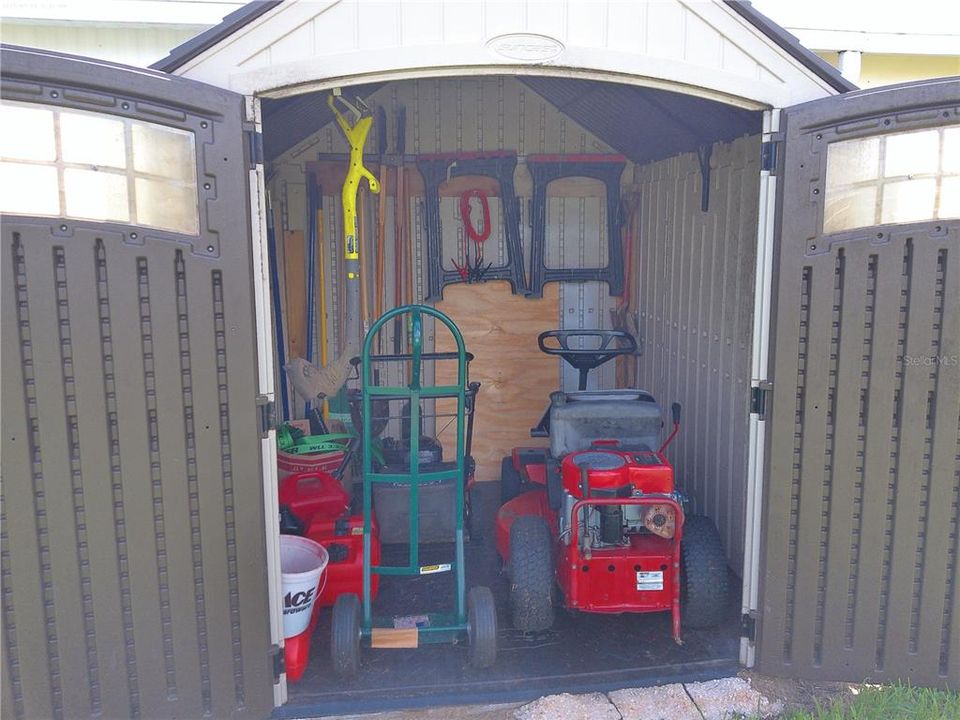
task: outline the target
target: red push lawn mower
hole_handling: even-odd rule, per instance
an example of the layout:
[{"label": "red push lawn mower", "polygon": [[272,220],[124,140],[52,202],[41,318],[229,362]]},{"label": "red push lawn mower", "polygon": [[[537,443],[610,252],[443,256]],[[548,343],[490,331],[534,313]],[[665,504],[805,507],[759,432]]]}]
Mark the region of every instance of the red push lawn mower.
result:
[{"label": "red push lawn mower", "polygon": [[660,445],[663,422],[659,405],[648,392],[633,389],[586,391],[588,372],[619,356],[636,352],[636,341],[626,332],[599,330],[561,330],[542,333],[537,340],[543,353],[559,356],[579,371],[579,392],[552,392],[549,406],[531,436],[549,438],[549,448],[516,448],[503,459],[501,481],[502,505],[496,518],[496,546],[510,580],[510,604],[514,628],[526,632],[544,631],[553,625],[555,596],[566,609],[597,613],[638,613],[671,611],[673,639],[681,644],[681,622],[690,627],[716,626],[725,616],[730,585],[726,560],[718,531],[708,517],[684,514],[685,497],[675,489],[673,468],[663,453],[679,431],[680,405],[672,406],[673,430]]}]

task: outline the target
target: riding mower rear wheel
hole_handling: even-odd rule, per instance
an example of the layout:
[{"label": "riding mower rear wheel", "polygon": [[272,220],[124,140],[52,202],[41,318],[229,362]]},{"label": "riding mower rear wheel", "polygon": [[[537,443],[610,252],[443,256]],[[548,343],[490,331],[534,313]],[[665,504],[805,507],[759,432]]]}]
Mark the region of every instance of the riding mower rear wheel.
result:
[{"label": "riding mower rear wheel", "polygon": [[681,543],[681,606],[683,627],[706,628],[716,626],[724,620],[727,612],[730,593],[729,570],[720,535],[714,523],[706,516],[692,515],[685,518]]},{"label": "riding mower rear wheel", "polygon": [[549,629],[554,623],[553,591],[555,583],[550,532],[547,522],[541,517],[529,515],[516,518],[510,529],[509,571],[510,575],[510,603],[513,626],[523,632],[537,632]]}]

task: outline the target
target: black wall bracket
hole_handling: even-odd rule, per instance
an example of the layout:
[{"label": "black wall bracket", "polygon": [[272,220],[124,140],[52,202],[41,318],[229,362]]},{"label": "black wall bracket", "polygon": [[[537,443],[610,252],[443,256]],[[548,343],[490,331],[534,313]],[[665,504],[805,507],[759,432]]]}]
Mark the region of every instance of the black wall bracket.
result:
[{"label": "black wall bracket", "polygon": [[451,178],[476,175],[494,178],[499,184],[507,261],[501,265],[494,265],[484,272],[484,280],[504,279],[510,282],[513,294],[527,294],[527,288],[520,234],[519,205],[514,186],[514,174],[517,163],[516,153],[507,151],[421,155],[417,157],[417,166],[423,178],[425,189],[426,260],[428,273],[426,301],[433,302],[442,299],[443,289],[447,284],[464,282],[458,270],[445,268],[443,262],[442,231],[440,213],[440,185]]},{"label": "black wall bracket", "polygon": [[[542,297],[544,284],[551,282],[577,282],[596,281],[607,282],[610,296],[621,296],[623,291],[624,277],[620,206],[620,179],[626,164],[625,156],[604,154],[600,155],[528,155],[525,162],[533,180],[533,194],[531,204],[531,219],[532,231],[529,293],[530,297]],[[553,181],[564,177],[585,177],[599,180],[606,185],[608,261],[606,267],[568,269],[548,268],[545,263],[546,247],[546,201],[548,185]]]},{"label": "black wall bracket", "polygon": [[709,209],[711,166],[710,164],[713,146],[708,143],[698,149],[697,153],[701,176],[701,211],[706,213]]}]

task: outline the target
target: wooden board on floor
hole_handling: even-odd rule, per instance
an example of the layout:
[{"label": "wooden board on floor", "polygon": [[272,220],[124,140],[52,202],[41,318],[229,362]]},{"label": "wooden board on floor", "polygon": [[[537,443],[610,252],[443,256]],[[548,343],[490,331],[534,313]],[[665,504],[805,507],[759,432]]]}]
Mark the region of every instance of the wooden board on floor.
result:
[{"label": "wooden board on floor", "polygon": [[305,303],[306,283],[305,254],[304,232],[300,230],[289,230],[284,232],[285,303],[287,318],[286,328],[288,357],[305,357],[306,345],[306,307]]},{"label": "wooden board on floor", "polygon": [[[558,360],[540,352],[537,343],[539,333],[559,327],[558,283],[551,283],[544,286],[544,298],[531,300],[511,293],[508,283],[499,281],[480,284],[455,284],[444,288],[444,299],[436,306],[457,324],[463,334],[467,349],[476,356],[470,368],[470,379],[481,382],[474,431],[473,455],[477,463],[477,481],[499,480],[501,459],[516,446],[545,446],[547,441],[531,439],[529,429],[538,423],[549,401],[549,394],[558,388]],[[436,345],[438,351],[455,350],[452,337],[438,327]],[[454,381],[451,363],[438,363],[437,383]],[[453,447],[453,438],[444,438],[441,433],[440,440],[446,450]]]}]

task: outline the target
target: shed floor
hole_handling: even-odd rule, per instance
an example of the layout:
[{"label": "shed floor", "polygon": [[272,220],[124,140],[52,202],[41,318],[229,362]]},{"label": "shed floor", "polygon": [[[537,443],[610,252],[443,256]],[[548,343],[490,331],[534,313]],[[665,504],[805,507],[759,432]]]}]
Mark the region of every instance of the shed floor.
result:
[{"label": "shed floor", "polygon": [[[275,717],[286,718],[443,705],[521,701],[556,692],[583,692],[722,677],[735,673],[738,669],[738,623],[739,591],[734,591],[727,624],[712,630],[686,630],[684,646],[678,646],[671,640],[669,614],[605,616],[558,611],[553,630],[536,637],[526,637],[509,627],[507,580],[499,572],[492,525],[499,499],[498,483],[478,483],[472,498],[484,536],[466,545],[467,586],[488,585],[497,601],[499,632],[498,660],[494,668],[478,671],[468,667],[466,647],[430,645],[418,650],[363,650],[360,675],[349,682],[334,677],[329,656],[330,610],[323,610],[313,639],[309,666],[300,682],[289,684],[289,703],[275,711]],[[383,578],[374,612],[385,615],[405,615],[451,609],[454,596],[453,578],[449,573],[415,578]],[[450,544],[423,547],[420,560],[441,562],[453,556]],[[405,562],[406,546],[384,547],[384,562]]]}]

